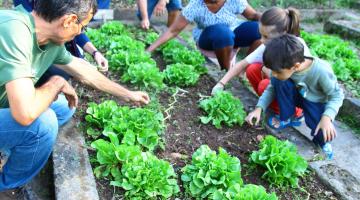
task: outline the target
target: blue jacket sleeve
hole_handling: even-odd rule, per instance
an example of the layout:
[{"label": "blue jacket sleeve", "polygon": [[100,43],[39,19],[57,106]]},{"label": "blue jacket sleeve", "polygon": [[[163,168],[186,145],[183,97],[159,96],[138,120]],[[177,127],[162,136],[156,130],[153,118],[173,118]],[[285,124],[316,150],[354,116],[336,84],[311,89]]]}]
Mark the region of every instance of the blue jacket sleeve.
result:
[{"label": "blue jacket sleeve", "polygon": [[109,9],[110,5],[110,0],[97,0],[98,8],[101,9]]},{"label": "blue jacket sleeve", "polygon": [[33,10],[33,6],[32,2],[31,2],[28,0],[13,0],[13,3],[15,7],[21,4],[28,12],[31,12]]},{"label": "blue jacket sleeve", "polygon": [[82,33],[81,34],[75,37],[75,41],[77,45],[79,45],[82,49],[86,43],[91,41],[90,40],[86,35],[87,34]]}]

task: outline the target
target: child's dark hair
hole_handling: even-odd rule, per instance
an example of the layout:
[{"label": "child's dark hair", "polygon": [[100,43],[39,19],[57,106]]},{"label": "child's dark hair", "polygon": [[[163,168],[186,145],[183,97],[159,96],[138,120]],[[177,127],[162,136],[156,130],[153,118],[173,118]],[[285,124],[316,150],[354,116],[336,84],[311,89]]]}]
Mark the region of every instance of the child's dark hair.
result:
[{"label": "child's dark hair", "polygon": [[294,8],[288,7],[290,8],[285,9],[277,7],[272,7],[264,12],[261,17],[260,21],[262,25],[269,26],[275,26],[275,31],[279,33],[285,32],[297,36],[301,35],[300,34],[300,16],[299,11]]},{"label": "child's dark hair", "polygon": [[263,56],[264,65],[268,68],[274,71],[278,72],[283,69],[289,69],[295,65],[296,63],[300,63],[304,62],[304,47],[302,43],[294,36],[290,34],[285,34],[285,35],[275,38],[269,41],[266,46]]}]

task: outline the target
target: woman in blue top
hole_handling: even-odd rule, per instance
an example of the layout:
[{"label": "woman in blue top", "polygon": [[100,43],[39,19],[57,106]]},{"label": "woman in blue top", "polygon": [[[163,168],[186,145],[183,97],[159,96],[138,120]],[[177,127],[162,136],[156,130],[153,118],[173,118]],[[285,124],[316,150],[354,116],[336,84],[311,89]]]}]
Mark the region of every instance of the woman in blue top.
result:
[{"label": "woman in blue top", "polygon": [[249,20],[258,20],[261,15],[254,10],[247,2],[246,0],[191,0],[187,6],[182,11],[175,21],[164,34],[147,49],[150,53],[162,44],[175,37],[190,23],[194,22],[198,25],[193,31],[193,37],[199,47],[206,50],[214,51],[222,69],[230,69],[231,55],[233,48],[242,47],[250,47],[249,52],[251,52],[262,43],[260,41],[261,36],[259,32],[258,22],[249,21],[245,21],[238,18],[236,14],[240,14]]},{"label": "woman in blue top", "polygon": [[[98,65],[100,71],[108,71],[108,62],[106,58],[101,54],[91,42],[87,36],[83,33],[79,34],[81,35],[76,36],[74,40],[66,43],[65,45],[68,51],[74,56],[82,58],[84,56],[80,52],[77,46],[79,46],[86,52],[92,55],[92,56]],[[67,73],[61,70],[54,66],[51,66],[44,74],[40,79],[36,85],[39,86],[46,82],[51,76],[55,75],[59,75],[63,77],[67,80],[71,77]],[[22,5],[28,12],[32,12],[36,0],[13,0],[14,6]],[[98,0],[98,8],[104,9],[109,8],[110,0]]]}]

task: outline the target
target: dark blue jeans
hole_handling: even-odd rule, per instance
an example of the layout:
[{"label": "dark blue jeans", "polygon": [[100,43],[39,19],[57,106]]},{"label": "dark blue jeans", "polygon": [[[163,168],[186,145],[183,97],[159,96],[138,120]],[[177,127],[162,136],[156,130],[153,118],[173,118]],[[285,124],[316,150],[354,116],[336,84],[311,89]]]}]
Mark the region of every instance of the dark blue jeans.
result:
[{"label": "dark blue jeans", "polygon": [[317,102],[312,102],[304,98],[300,93],[296,87],[295,83],[291,80],[282,81],[272,77],[271,79],[271,83],[274,88],[275,94],[279,105],[280,111],[280,120],[284,121],[294,116],[296,107],[299,107],[303,109],[304,116],[306,125],[311,129],[311,135],[315,137],[313,138],[313,142],[318,145],[322,147],[325,143],[323,134],[321,130],[314,136],[314,134],[317,126],[320,121],[323,114],[325,110],[325,104]]},{"label": "dark blue jeans", "polygon": [[74,113],[76,109],[69,109],[67,100],[63,95],[59,95],[58,100],[51,104],[49,108],[44,112],[29,126],[22,126],[13,119],[10,108],[0,109],[0,151],[8,157],[7,163],[3,166],[3,172],[0,172],[0,192],[18,187],[23,185],[30,181],[35,175],[37,175],[46,163],[51,152],[57,136],[58,128],[68,121]]},{"label": "dark blue jeans", "polygon": [[[166,8],[168,12],[177,11],[175,10],[180,10],[182,9],[182,5],[181,0],[170,0],[169,3],[166,4]],[[150,19],[155,8],[159,0],[147,0],[147,8],[148,18]],[[141,14],[139,8],[136,14],[139,20],[141,20],[142,19]]]},{"label": "dark blue jeans", "polygon": [[239,47],[247,47],[257,40],[261,38],[259,31],[259,27],[258,22],[247,21],[241,24],[233,31],[225,24],[216,24],[205,28],[202,33],[199,39],[199,47],[205,50],[209,50],[211,51],[224,48],[225,47],[232,46],[236,48]]}]

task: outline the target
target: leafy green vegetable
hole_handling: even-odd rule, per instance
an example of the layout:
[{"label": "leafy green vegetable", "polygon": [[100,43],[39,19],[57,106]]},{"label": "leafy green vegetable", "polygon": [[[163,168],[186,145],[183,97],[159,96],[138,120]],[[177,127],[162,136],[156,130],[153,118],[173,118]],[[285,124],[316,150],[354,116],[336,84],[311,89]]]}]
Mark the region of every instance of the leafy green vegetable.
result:
[{"label": "leafy green vegetable", "polygon": [[125,72],[128,68],[130,66],[137,63],[148,63],[156,66],[156,62],[152,59],[150,54],[144,51],[141,51],[137,53],[126,51],[118,51],[116,54],[112,55],[109,59],[109,64],[111,69],[122,72]]},{"label": "leafy green vegetable", "polygon": [[194,66],[197,71],[202,74],[207,72],[206,68],[204,68],[205,60],[205,59],[198,50],[190,50],[182,44],[179,42],[175,40],[171,40],[163,46],[162,47],[162,53],[166,62],[171,64],[174,63],[182,63]]},{"label": "leafy green vegetable", "polygon": [[163,82],[164,77],[162,73],[160,72],[158,67],[154,64],[150,63],[140,63],[131,65],[130,66],[126,72],[122,77],[122,80],[126,82],[130,82],[139,86],[151,89],[160,90],[164,88],[165,86]]},{"label": "leafy green vegetable", "polygon": [[290,185],[293,187],[298,187],[298,177],[304,175],[308,166],[307,161],[298,154],[295,145],[287,141],[284,142],[279,140],[272,136],[267,136],[260,144],[260,150],[252,152],[250,160],[255,163],[263,167],[267,170],[262,176],[272,184],[280,186],[286,186]]},{"label": "leafy green vegetable", "polygon": [[166,161],[160,160],[153,155],[149,153],[142,153],[141,156],[136,157],[130,162],[124,163],[122,167],[120,172],[115,176],[115,181],[111,181],[111,185],[122,187],[126,191],[125,195],[127,199],[135,200],[152,199],[154,200],[159,199],[167,199],[173,196],[179,192],[179,187],[177,184],[176,175],[171,165]]},{"label": "leafy green vegetable", "polygon": [[181,179],[184,183],[185,188],[187,193],[194,197],[198,199],[220,199],[227,193],[229,188],[236,185],[242,185],[243,183],[241,176],[241,168],[239,159],[235,157],[230,156],[224,149],[220,148],[218,156],[215,151],[212,151],[207,145],[203,145],[192,155],[192,163],[185,166],[182,170],[183,174],[182,173]]},{"label": "leafy green vegetable", "polygon": [[195,71],[194,67],[190,65],[182,64],[179,63],[177,64],[168,65],[164,72],[165,79],[167,83],[176,85],[177,86],[186,86],[195,85],[198,80],[200,75]]},{"label": "leafy green vegetable", "polygon": [[139,41],[135,40],[130,37],[126,35],[121,35],[123,36],[117,36],[113,37],[111,41],[110,49],[107,53],[108,55],[112,55],[117,53],[119,51],[130,51],[133,53],[135,53],[140,52],[145,50],[145,44]]},{"label": "leafy green vegetable", "polygon": [[155,32],[149,32],[151,33],[147,33],[144,40],[145,44],[149,45],[155,42],[159,37],[159,35]]},{"label": "leafy green vegetable", "polygon": [[231,190],[231,200],[276,200],[278,199],[275,193],[274,192],[270,194],[267,193],[264,187],[251,184],[248,184],[243,187],[240,187],[237,185],[229,190]]},{"label": "leafy green vegetable", "polygon": [[107,100],[100,104],[97,104],[93,102],[90,102],[86,111],[87,115],[84,119],[91,124],[92,124],[99,128],[104,128],[105,124],[112,120],[112,117],[114,113],[118,108],[118,106],[116,102],[112,100]]},{"label": "leafy green vegetable", "polygon": [[[165,127],[162,113],[145,108],[140,108],[130,109],[128,106],[120,107],[113,101],[105,101],[100,104],[90,103],[87,112],[86,121],[92,126],[88,128],[87,133],[93,137],[96,138],[102,134],[106,136],[113,133],[117,134],[123,144],[132,145],[140,145],[152,151],[161,143],[160,135],[162,134]],[[93,130],[94,127],[98,131]]]},{"label": "leafy green vegetable", "polygon": [[99,30],[102,33],[106,35],[107,35],[107,37],[123,35],[127,35],[129,34],[125,26],[121,22],[117,21],[110,21],[112,22],[108,22],[104,24],[103,24]]},{"label": "leafy green vegetable", "polygon": [[101,33],[99,30],[89,28],[86,33],[86,34],[94,45],[102,52],[104,52],[109,48],[111,41],[110,42],[106,34]]},{"label": "leafy green vegetable", "polygon": [[130,161],[135,157],[141,155],[140,146],[129,146],[124,144],[120,144],[117,135],[113,133],[109,133],[108,136],[110,138],[110,142],[102,139],[99,139],[91,143],[91,147],[95,148],[97,151],[97,161],[100,165],[94,169],[94,174],[99,178],[103,177],[107,177],[111,174],[113,178],[117,176],[121,163]]},{"label": "leafy green vegetable", "polygon": [[226,125],[231,127],[235,124],[241,125],[244,123],[246,115],[242,104],[240,100],[234,97],[230,92],[224,91],[219,91],[213,96],[209,98],[205,99],[200,102],[200,107],[209,115],[200,117],[201,122],[205,124],[209,123],[211,120],[213,125],[217,128],[221,128],[221,123],[225,123]]},{"label": "leafy green vegetable", "polygon": [[105,128],[104,133],[105,134],[114,132],[122,136],[122,143],[130,145],[135,145],[139,144],[144,147],[151,151],[153,151],[159,144],[160,140],[160,136],[163,132],[165,126],[163,117],[162,113],[158,112],[145,108],[139,108],[131,109],[127,107],[121,107],[121,112],[118,111],[116,116],[114,116],[110,124]]},{"label": "leafy green vegetable", "polygon": [[336,36],[316,34],[313,34],[305,32],[300,32],[303,38],[309,46],[312,52],[312,54],[324,59],[328,60],[332,63],[334,71],[338,78],[343,81],[347,81],[356,80],[360,79],[360,60],[358,56],[348,43]]}]

